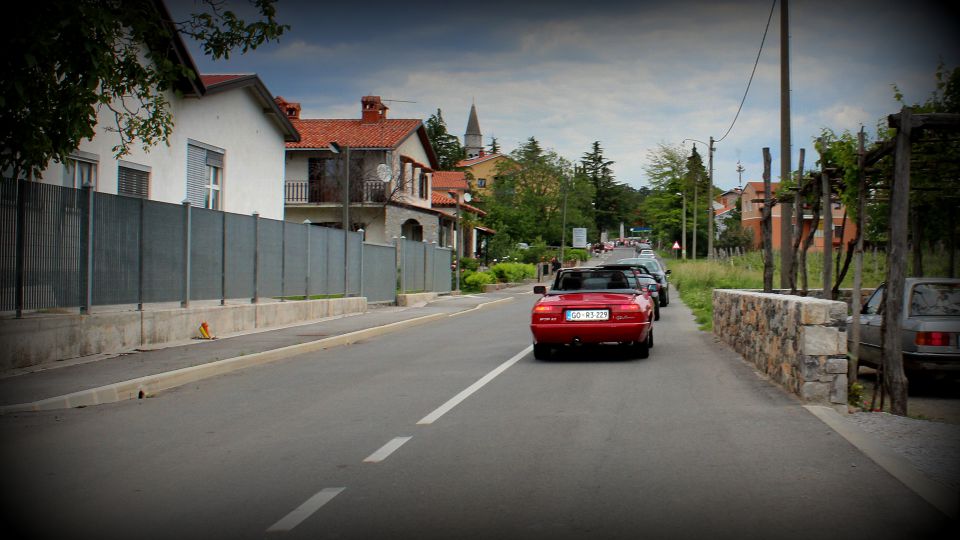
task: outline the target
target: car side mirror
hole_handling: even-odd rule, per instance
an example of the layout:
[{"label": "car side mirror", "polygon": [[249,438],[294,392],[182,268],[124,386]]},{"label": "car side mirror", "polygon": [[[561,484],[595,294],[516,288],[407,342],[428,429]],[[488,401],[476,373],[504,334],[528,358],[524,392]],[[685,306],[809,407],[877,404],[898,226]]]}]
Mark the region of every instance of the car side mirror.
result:
[{"label": "car side mirror", "polygon": [[546,295],[546,286],[540,285],[538,285],[534,287],[533,291],[535,294]]}]

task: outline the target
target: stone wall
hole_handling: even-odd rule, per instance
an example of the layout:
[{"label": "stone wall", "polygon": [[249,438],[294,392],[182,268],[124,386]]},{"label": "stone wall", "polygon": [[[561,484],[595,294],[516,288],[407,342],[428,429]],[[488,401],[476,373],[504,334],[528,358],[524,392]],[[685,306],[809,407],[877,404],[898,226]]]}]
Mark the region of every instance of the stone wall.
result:
[{"label": "stone wall", "polygon": [[713,330],[716,335],[772,379],[807,402],[825,405],[845,405],[847,401],[847,367],[845,326],[847,311],[847,303],[807,297],[749,291],[716,289],[713,293]]}]

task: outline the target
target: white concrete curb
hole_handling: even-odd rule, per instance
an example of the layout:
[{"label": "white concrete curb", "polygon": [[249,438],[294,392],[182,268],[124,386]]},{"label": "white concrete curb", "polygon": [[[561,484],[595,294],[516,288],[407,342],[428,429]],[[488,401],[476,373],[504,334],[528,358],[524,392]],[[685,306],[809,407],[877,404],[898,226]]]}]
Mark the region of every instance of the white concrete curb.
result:
[{"label": "white concrete curb", "polygon": [[951,519],[957,520],[960,504],[960,494],[929,478],[916,468],[906,459],[895,453],[869,434],[844,421],[837,411],[829,407],[824,406],[804,405],[806,409],[830,427],[868,457],[918,495]]}]

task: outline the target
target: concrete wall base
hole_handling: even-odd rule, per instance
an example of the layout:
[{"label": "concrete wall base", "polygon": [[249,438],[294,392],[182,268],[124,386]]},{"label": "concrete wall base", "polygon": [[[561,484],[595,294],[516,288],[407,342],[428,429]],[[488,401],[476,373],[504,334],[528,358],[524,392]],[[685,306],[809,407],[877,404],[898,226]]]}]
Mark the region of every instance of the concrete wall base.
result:
[{"label": "concrete wall base", "polygon": [[117,353],[144,346],[187,340],[198,337],[200,323],[206,322],[214,335],[224,335],[309,321],[344,314],[365,312],[367,308],[366,297],[311,300],[242,305],[177,308],[158,310],[95,313],[86,315],[74,314],[32,314],[20,319],[0,319],[0,371],[31,366],[46,362],[104,353]]}]

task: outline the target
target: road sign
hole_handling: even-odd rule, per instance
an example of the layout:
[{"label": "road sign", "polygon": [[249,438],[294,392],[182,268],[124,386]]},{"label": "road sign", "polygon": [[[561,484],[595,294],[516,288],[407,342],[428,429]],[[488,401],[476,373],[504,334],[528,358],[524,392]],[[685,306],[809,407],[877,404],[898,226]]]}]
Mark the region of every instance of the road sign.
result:
[{"label": "road sign", "polygon": [[653,228],[649,227],[631,227],[630,230],[632,232],[651,232]]},{"label": "road sign", "polygon": [[572,242],[573,248],[586,248],[587,243],[586,239],[587,233],[587,228],[573,228]]},{"label": "road sign", "polygon": [[675,241],[672,247],[672,249],[676,250],[681,249],[679,242]]}]

